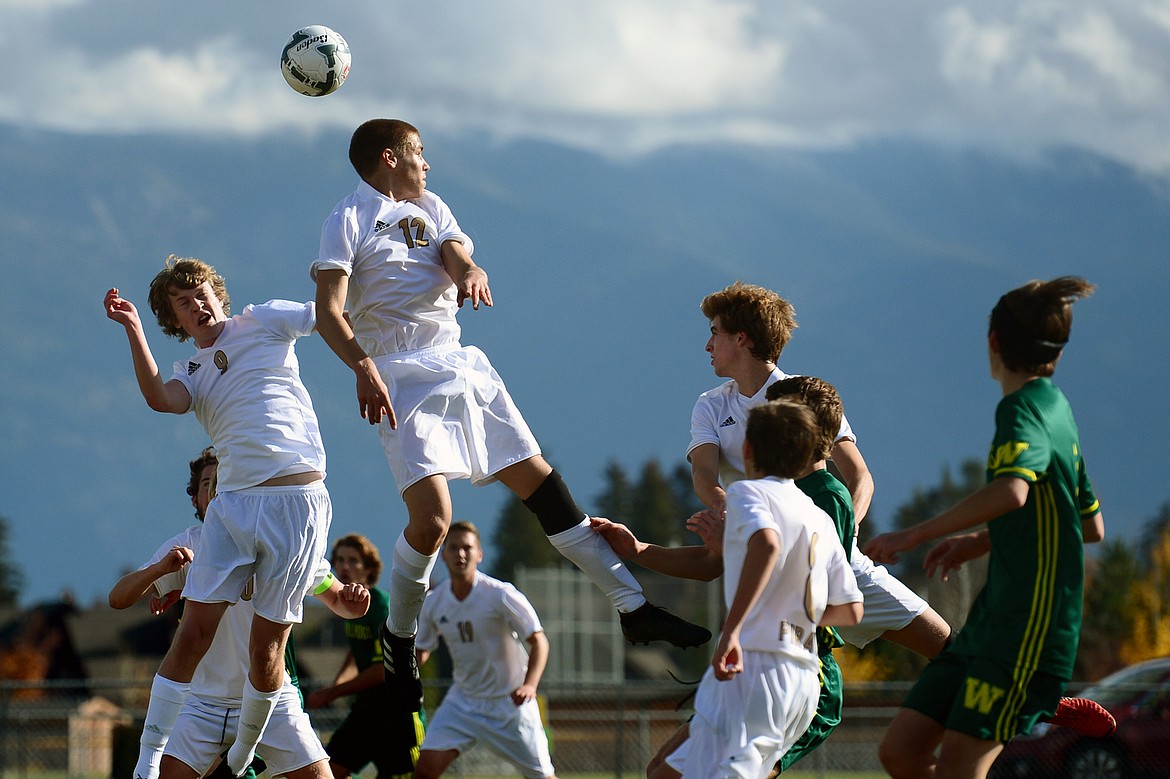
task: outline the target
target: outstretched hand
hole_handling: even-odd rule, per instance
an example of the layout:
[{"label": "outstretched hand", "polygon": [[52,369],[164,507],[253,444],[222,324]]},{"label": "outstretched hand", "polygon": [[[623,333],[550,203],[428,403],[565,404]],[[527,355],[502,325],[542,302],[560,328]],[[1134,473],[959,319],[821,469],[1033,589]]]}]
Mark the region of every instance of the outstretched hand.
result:
[{"label": "outstretched hand", "polygon": [[590,525],[593,530],[602,536],[607,543],[611,546],[616,554],[624,559],[630,559],[636,557],[640,550],[641,544],[627,526],[612,521],[601,517],[590,517]]},{"label": "outstretched hand", "polygon": [[466,300],[471,300],[473,310],[477,310],[481,303],[489,307],[494,306],[486,272],[477,266],[472,268],[456,283],[457,291],[457,303],[460,308]]},{"label": "outstretched hand", "polygon": [[693,514],[686,522],[686,528],[698,535],[703,542],[714,554],[721,556],[725,519],[723,513],[708,509],[703,509]]},{"label": "outstretched hand", "polygon": [[898,563],[900,553],[913,549],[916,545],[910,537],[909,532],[904,530],[879,535],[871,539],[864,545],[863,552],[875,562],[885,564]]},{"label": "outstretched hand", "polygon": [[973,560],[990,552],[990,541],[987,532],[976,532],[945,538],[928,552],[924,561],[924,568],[928,577],[933,577],[937,570],[941,581],[947,582],[951,572],[960,570],[963,563]]}]

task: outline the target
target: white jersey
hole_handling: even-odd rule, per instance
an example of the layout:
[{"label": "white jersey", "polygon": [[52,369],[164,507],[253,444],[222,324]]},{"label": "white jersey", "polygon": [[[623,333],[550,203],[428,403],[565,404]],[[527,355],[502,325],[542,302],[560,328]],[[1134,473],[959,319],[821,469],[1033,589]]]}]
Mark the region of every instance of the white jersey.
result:
[{"label": "white jersey", "polygon": [[469,698],[491,698],[508,696],[522,684],[527,670],[527,654],[520,642],[543,630],[537,614],[525,596],[511,584],[477,572],[471,592],[461,601],[455,597],[449,582],[442,583],[428,593],[421,610],[415,646],[430,653],[438,648],[440,636],[444,639],[453,662],[453,686]]},{"label": "white jersey", "polygon": [[[742,451],[746,433],[747,416],[750,409],[766,402],[767,387],[789,375],[776,368],[755,395],[749,397],[742,394],[734,380],[730,380],[700,395],[693,409],[691,425],[691,442],[687,450],[687,459],[695,448],[704,444],[714,444],[720,448],[720,482],[725,489],[731,484],[746,477]],[[843,415],[840,429],[836,440],[857,441],[847,420]]]},{"label": "white jersey", "polygon": [[[226,707],[238,707],[242,698],[249,665],[249,637],[255,612],[251,603],[252,585],[250,581],[237,602],[226,609],[209,649],[198,665],[191,682],[191,693],[210,703]],[[203,525],[194,525],[181,532],[163,544],[142,568],[146,568],[160,561],[176,546],[187,547],[198,556]],[[154,584],[155,591],[160,597],[172,591],[183,589],[190,566],[186,565],[178,571],[160,577]],[[333,577],[328,561],[321,559],[312,583],[315,593],[327,588]],[[291,686],[291,681],[286,671],[283,684]]]},{"label": "white jersey", "polygon": [[780,555],[757,602],[745,617],[740,633],[741,646],[744,650],[777,653],[814,670],[819,667],[815,629],[827,604],[842,604],[863,601],[845,551],[828,516],[790,480],[770,477],[762,479],[744,479],[728,487],[723,553],[724,561],[724,593],[727,606],[731,605],[739,585],[749,538],[762,529],[773,529],[780,535]]},{"label": "white jersey", "polygon": [[326,459],[315,409],[300,376],[294,347],[296,339],[311,333],[315,325],[315,304],[274,300],[261,305],[248,305],[242,313],[228,319],[213,345],[197,350],[189,360],[175,362],[172,381],[177,380],[185,386],[192,398],[191,408],[216,448],[219,462],[217,474],[218,492],[233,491],[255,486],[274,477],[314,471],[325,472]]},{"label": "white jersey", "polygon": [[456,321],[457,290],[441,261],[440,245],[449,240],[460,241],[471,255],[474,243],[460,229],[449,207],[435,194],[425,190],[419,199],[396,201],[384,195],[363,181],[352,194],[340,201],[323,225],[318,259],[310,267],[314,281],[319,270],[342,269],[349,277],[348,308],[358,343],[371,357],[458,343],[461,331]]}]

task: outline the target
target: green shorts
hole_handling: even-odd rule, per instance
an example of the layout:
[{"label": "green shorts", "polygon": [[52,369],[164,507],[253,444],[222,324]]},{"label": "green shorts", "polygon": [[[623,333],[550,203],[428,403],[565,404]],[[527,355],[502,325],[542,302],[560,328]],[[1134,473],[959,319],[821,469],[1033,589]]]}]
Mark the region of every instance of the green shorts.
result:
[{"label": "green shorts", "polygon": [[1029,671],[1002,661],[980,656],[964,655],[947,650],[929,663],[907,696],[904,707],[924,714],[948,729],[982,739],[1003,742],[1030,731],[1035,723],[1054,714],[1067,680],[1041,671]]},{"label": "green shorts", "polygon": [[841,670],[830,651],[819,654],[821,669],[820,673],[821,687],[814,717],[807,730],[782,757],[777,764],[782,772],[807,755],[825,741],[841,721],[843,698]]}]

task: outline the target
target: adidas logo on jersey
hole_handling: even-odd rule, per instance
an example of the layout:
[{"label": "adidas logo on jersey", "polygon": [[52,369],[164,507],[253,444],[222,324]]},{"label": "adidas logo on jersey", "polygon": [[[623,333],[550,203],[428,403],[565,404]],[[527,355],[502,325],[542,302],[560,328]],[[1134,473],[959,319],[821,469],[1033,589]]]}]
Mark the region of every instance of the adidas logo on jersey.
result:
[{"label": "adidas logo on jersey", "polygon": [[449,621],[445,615],[440,617],[439,622],[441,624],[445,624]]},{"label": "adidas logo on jersey", "polygon": [[187,371],[188,375],[191,375],[198,370],[201,366],[201,364],[191,361],[190,360],[188,364]]},{"label": "adidas logo on jersey", "polygon": [[380,232],[392,226],[391,224],[384,222],[380,220],[376,220],[375,227],[375,233]]},{"label": "adidas logo on jersey", "polygon": [[735,425],[736,423],[735,419],[730,416],[720,424],[720,427],[725,427]]}]

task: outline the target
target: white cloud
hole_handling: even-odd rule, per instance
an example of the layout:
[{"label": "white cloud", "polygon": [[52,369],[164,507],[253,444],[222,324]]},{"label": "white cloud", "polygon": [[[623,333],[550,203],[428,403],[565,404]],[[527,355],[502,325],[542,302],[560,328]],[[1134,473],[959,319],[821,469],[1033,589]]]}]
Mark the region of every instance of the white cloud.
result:
[{"label": "white cloud", "polygon": [[[373,0],[354,0],[325,12],[307,0],[292,0],[264,10],[217,0],[182,7],[139,0],[112,5],[91,0],[58,0],[52,3],[0,0],[5,29],[21,28],[39,57],[25,79],[10,79],[0,102],[0,121],[81,132],[175,132],[252,134],[351,125],[374,114],[401,114],[426,127],[544,138],[624,155],[676,142],[810,146],[843,145],[876,137],[912,137],[998,147],[1024,154],[1058,144],[1084,147],[1157,174],[1170,173],[1170,151],[1163,134],[1170,121],[1170,10],[1159,0],[1107,5],[1085,0],[992,0],[944,4],[926,0],[898,4],[749,0],[597,0],[588,4],[545,4],[522,0],[473,3],[439,0],[404,11]],[[315,100],[292,93],[278,74],[276,55],[289,33],[308,23],[327,23],[347,37],[355,56],[350,81],[334,96]]]}]

